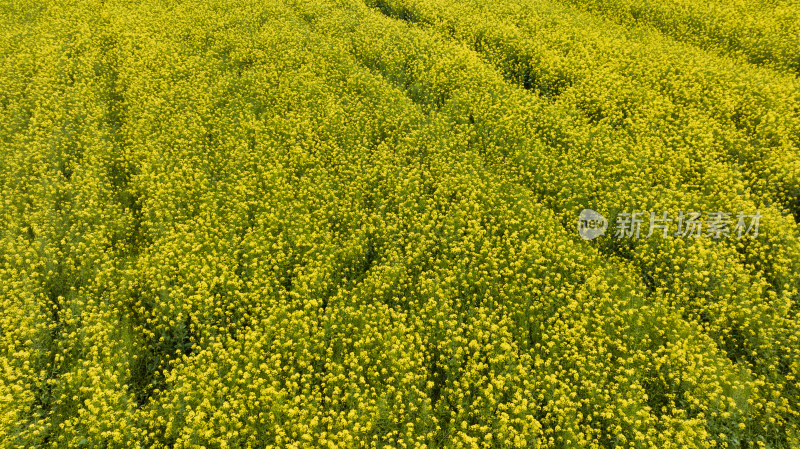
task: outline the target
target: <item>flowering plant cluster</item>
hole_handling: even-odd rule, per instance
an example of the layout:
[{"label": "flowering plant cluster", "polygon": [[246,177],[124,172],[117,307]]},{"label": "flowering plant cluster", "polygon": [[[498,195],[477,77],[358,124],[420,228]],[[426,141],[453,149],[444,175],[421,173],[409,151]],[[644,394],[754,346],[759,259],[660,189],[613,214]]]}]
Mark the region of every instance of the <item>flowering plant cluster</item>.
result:
[{"label": "flowering plant cluster", "polygon": [[[79,0],[71,3],[48,0],[2,6],[0,48],[0,447],[109,448],[795,448],[800,446],[800,87],[796,74],[797,6],[789,2],[738,1],[759,21],[750,24],[722,0],[613,1],[495,0]],[[598,233],[610,224],[595,212],[575,231],[575,219],[585,209],[616,212],[616,237],[587,242],[580,231]],[[665,234],[708,238],[645,238]]]}]

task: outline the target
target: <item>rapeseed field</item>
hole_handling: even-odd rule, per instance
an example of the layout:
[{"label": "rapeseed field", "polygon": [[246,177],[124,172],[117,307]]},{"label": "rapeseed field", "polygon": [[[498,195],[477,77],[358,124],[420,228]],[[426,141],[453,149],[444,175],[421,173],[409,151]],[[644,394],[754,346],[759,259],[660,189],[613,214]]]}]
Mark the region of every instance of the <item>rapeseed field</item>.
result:
[{"label": "rapeseed field", "polygon": [[0,5],[0,448],[649,448],[800,449],[800,4],[795,0],[163,0],[19,0]]}]

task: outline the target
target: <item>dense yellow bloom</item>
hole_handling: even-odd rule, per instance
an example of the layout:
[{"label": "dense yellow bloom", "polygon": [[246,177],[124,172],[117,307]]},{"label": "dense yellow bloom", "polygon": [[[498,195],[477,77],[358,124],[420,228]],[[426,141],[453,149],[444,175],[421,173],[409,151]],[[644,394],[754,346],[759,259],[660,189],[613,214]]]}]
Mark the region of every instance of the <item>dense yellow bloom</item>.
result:
[{"label": "dense yellow bloom", "polygon": [[[796,447],[800,444],[800,229],[800,84],[796,78],[797,46],[796,7],[747,1],[751,16],[717,0],[558,2],[547,0],[273,0],[81,1],[65,4],[49,1],[4,7],[0,71],[0,447],[164,447],[625,448]],[[586,206],[612,214],[624,211],[760,211],[763,226],[757,238],[724,240],[671,238],[584,241],[575,233],[574,218]]]}]

